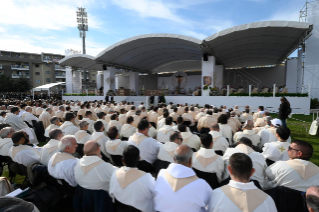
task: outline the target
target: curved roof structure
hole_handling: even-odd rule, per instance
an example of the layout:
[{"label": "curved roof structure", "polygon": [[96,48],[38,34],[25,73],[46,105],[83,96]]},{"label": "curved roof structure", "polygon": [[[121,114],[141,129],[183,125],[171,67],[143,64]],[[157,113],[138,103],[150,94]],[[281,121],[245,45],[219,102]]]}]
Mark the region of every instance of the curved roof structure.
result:
[{"label": "curved roof structure", "polygon": [[70,55],[60,60],[60,65],[65,66],[70,66],[74,68],[88,69],[95,70],[102,70],[102,65],[104,64],[99,64],[95,61],[93,60],[96,59],[92,56],[84,54],[73,54],[75,55]]},{"label": "curved roof structure", "polygon": [[256,22],[233,27],[217,33],[203,40],[203,45],[208,45],[210,50],[216,58],[218,62],[222,64],[226,67],[243,67],[279,64],[295,50],[307,33],[312,30],[312,26],[308,23],[288,21],[265,21],[261,22]]},{"label": "curved roof structure", "polygon": [[199,48],[201,40],[187,36],[171,34],[147,34],[145,35],[136,36],[119,42],[109,47],[96,56],[96,61],[102,63],[121,68],[129,68],[127,69],[149,72],[155,68],[164,64],[175,61],[192,60],[196,60],[201,61],[202,53]]}]

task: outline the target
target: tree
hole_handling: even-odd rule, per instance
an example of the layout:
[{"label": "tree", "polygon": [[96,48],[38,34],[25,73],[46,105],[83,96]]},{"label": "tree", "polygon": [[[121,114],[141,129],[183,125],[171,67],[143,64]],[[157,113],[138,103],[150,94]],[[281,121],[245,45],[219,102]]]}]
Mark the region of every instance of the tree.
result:
[{"label": "tree", "polygon": [[15,80],[14,81],[13,86],[14,84],[14,90],[17,92],[29,92],[32,88],[31,82],[30,79],[29,79],[25,77],[21,77]]},{"label": "tree", "polygon": [[3,74],[1,74],[0,77],[0,92],[11,92],[13,87],[13,80],[9,77]]}]

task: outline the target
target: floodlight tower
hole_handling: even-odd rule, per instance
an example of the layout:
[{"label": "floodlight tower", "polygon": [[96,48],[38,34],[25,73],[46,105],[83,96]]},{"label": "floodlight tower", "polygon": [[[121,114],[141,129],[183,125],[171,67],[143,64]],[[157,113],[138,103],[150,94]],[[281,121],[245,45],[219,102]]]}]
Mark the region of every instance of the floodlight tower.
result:
[{"label": "floodlight tower", "polygon": [[86,30],[87,32],[88,30],[88,23],[87,12],[85,12],[85,8],[80,7],[76,13],[77,15],[77,19],[78,27],[80,35],[80,36],[83,40],[83,54],[86,54],[85,45]]}]

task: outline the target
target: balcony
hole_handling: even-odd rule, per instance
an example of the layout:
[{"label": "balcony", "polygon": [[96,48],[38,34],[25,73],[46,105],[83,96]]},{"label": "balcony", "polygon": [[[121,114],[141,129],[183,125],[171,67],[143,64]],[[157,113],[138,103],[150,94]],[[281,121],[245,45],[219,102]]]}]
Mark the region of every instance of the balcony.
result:
[{"label": "balcony", "polygon": [[30,78],[30,75],[20,74],[12,74],[12,78]]},{"label": "balcony", "polygon": [[64,68],[58,65],[55,65],[55,70],[64,70]]},{"label": "balcony", "polygon": [[25,65],[11,65],[11,69],[14,70],[29,70],[29,66]]},{"label": "balcony", "polygon": [[55,77],[58,78],[66,78],[66,74],[57,74],[56,72]]}]

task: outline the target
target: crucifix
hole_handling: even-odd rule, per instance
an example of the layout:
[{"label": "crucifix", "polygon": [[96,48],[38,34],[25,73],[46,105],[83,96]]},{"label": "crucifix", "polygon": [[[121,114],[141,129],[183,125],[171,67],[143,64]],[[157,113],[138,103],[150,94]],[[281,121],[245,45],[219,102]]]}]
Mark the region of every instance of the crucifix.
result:
[{"label": "crucifix", "polygon": [[182,79],[184,76],[180,75],[176,76],[178,84],[177,89],[179,95],[180,93],[180,86]]}]

